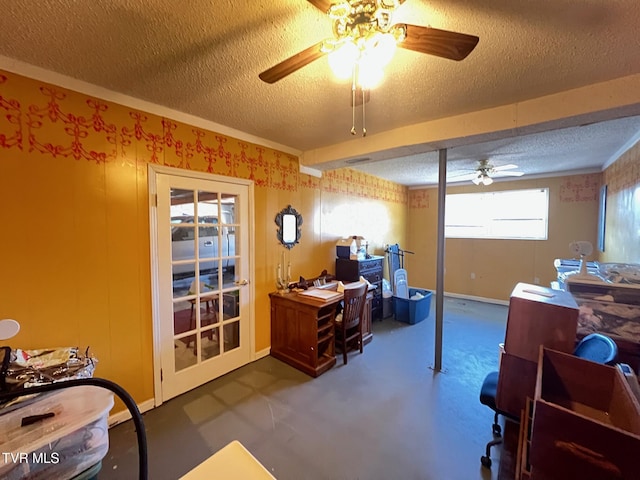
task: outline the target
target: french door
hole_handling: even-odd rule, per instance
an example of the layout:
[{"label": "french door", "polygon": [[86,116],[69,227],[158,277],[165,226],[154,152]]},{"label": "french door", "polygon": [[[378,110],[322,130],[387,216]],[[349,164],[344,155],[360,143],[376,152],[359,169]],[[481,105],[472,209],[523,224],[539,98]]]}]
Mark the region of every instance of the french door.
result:
[{"label": "french door", "polygon": [[253,356],[253,339],[252,290],[249,283],[250,265],[250,182],[209,175],[204,178],[171,173],[158,172],[156,166],[150,187],[155,187],[156,202],[155,217],[152,221],[152,236],[154,225],[156,258],[154,264],[154,318],[156,334],[156,369],[159,362],[161,393],[156,387],[156,404],[160,392],[161,400],[165,401],[250,362]]}]

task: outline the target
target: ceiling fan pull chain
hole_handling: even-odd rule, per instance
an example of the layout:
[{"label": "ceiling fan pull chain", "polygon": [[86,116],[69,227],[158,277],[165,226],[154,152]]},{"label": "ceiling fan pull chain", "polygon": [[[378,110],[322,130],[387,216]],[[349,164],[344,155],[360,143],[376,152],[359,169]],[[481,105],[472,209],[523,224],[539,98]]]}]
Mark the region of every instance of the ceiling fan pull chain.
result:
[{"label": "ceiling fan pull chain", "polygon": [[365,119],[365,90],[363,87],[362,92],[362,136],[365,137],[367,133]]},{"label": "ceiling fan pull chain", "polygon": [[352,73],[352,127],[350,132],[353,136],[354,135],[356,134],[355,123],[356,101],[356,73],[355,66]]}]

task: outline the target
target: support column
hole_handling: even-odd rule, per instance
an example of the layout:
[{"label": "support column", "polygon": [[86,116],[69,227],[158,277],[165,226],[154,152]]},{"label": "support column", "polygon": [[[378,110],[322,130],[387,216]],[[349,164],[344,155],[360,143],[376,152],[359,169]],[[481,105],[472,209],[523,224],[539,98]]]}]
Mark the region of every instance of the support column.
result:
[{"label": "support column", "polygon": [[438,196],[438,217],[437,240],[436,282],[435,337],[435,350],[434,371],[438,372],[442,372],[442,347],[443,333],[444,279],[445,239],[445,210],[446,188],[446,173],[447,149],[439,149],[439,173]]}]

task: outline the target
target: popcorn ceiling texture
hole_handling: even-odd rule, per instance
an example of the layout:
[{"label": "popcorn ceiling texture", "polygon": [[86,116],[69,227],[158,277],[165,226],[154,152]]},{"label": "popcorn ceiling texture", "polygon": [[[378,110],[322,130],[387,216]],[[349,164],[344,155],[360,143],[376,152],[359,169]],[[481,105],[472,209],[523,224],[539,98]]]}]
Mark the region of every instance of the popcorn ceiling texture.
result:
[{"label": "popcorn ceiling texture", "polygon": [[[0,19],[0,55],[205,119],[302,151],[351,141],[350,84],[337,82],[331,75],[326,59],[318,60],[271,86],[260,81],[257,74],[307,47],[333,35],[330,18],[304,0],[191,1],[185,6],[170,0],[94,0],[87,2],[47,0],[36,2],[3,1]],[[467,59],[457,62],[400,49],[387,69],[385,82],[373,92],[366,113],[369,135],[503,105],[510,105],[551,94],[639,73],[640,51],[637,47],[637,26],[640,22],[637,0],[570,2],[545,0],[532,3],[507,0],[480,2],[436,0],[428,2],[406,1],[396,12],[394,20],[477,35],[481,42]]]}]

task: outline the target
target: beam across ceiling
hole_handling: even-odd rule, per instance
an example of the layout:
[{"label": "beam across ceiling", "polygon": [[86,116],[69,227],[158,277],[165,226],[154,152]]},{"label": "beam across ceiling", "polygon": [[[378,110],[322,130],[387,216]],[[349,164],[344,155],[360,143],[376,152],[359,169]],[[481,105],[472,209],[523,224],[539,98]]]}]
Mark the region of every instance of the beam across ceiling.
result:
[{"label": "beam across ceiling", "polygon": [[535,133],[613,119],[623,116],[640,115],[640,73],[526,101],[407,126],[312,150],[304,151],[301,156],[301,164],[320,169],[339,168],[347,165],[345,161],[354,158],[367,157],[374,161],[390,159],[469,144]]}]

